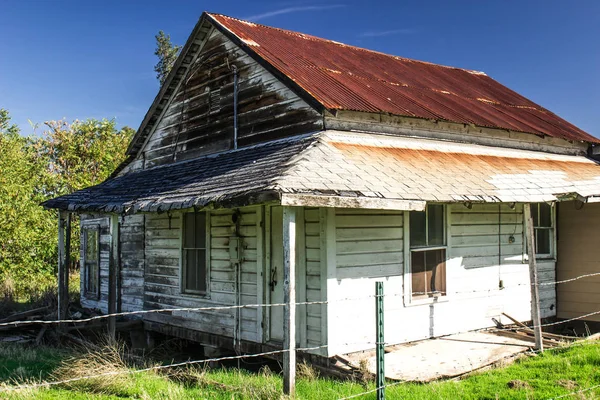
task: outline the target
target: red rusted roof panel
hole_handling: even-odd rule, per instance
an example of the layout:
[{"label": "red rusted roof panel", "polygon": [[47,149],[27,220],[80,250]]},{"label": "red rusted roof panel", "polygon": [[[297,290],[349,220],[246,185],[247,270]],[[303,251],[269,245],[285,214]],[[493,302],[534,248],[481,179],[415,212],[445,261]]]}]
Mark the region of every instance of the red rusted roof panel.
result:
[{"label": "red rusted roof panel", "polygon": [[251,48],[255,53],[298,85],[326,108],[332,110],[347,110],[382,113],[471,124],[483,127],[497,128],[549,136],[568,140],[600,143],[599,139],[594,137],[480,72],[445,66],[389,55],[299,33],[248,22],[217,14],[208,14],[211,18]]}]

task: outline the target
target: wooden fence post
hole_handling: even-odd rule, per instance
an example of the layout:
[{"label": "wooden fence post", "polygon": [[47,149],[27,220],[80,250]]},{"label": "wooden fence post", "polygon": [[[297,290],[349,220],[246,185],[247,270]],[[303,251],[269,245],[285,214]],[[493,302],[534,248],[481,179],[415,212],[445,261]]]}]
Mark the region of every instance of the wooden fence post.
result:
[{"label": "wooden fence post", "polygon": [[283,207],[283,257],[284,279],[284,342],[283,364],[284,374],[283,378],[284,390],[284,394],[294,397],[295,393],[296,363],[296,329],[295,325],[296,305],[295,276],[296,251],[295,247],[296,236],[295,209],[291,207]]},{"label": "wooden fence post", "polygon": [[543,352],[543,347],[539,300],[538,283],[538,277],[535,250],[535,234],[531,212],[531,207],[530,203],[524,203],[524,217],[526,220],[526,226],[527,230],[526,237],[528,254],[531,294],[531,313],[535,339],[536,350]]}]

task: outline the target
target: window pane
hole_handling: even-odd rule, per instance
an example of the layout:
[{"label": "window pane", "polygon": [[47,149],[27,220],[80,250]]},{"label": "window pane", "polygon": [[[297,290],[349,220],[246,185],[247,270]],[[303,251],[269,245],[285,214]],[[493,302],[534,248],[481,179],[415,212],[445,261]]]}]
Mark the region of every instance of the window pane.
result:
[{"label": "window pane", "polygon": [[430,205],[427,207],[428,211],[428,233],[429,237],[428,246],[438,246],[444,244],[444,209],[443,205]]},{"label": "window pane", "polygon": [[185,281],[185,289],[189,291],[198,292],[206,292],[206,250],[197,250],[194,249],[190,250],[184,250],[185,254],[185,266],[186,270]]},{"label": "window pane", "polygon": [[206,292],[207,287],[206,286],[206,280],[207,282],[206,275],[206,250],[196,250],[197,254],[196,256],[197,262],[197,280],[196,287],[197,285],[197,290],[202,292]]},{"label": "window pane", "polygon": [[196,250],[185,250],[185,266],[186,270],[185,279],[186,280],[185,285],[186,289],[194,291],[198,290],[196,287],[197,277],[196,254]]},{"label": "window pane", "polygon": [[537,203],[535,204],[531,204],[531,212],[533,220],[533,225],[534,227],[538,226],[539,222],[538,213],[539,215],[539,208]]},{"label": "window pane", "polygon": [[427,245],[426,238],[426,213],[423,211],[411,211],[410,214],[410,246],[413,247],[423,246]]},{"label": "window pane", "polygon": [[551,229],[535,229],[536,247],[536,254],[551,254]]},{"label": "window pane", "polygon": [[206,215],[203,211],[195,214],[195,248],[206,248]]},{"label": "window pane", "polygon": [[412,286],[412,292],[413,296],[424,296],[427,292],[426,287],[425,264],[425,259],[424,252],[412,252],[411,257],[411,264]]},{"label": "window pane", "polygon": [[86,243],[85,256],[86,261],[90,261],[97,260],[98,256],[98,230],[94,229],[95,230],[85,230],[86,239],[85,242]]},{"label": "window pane", "polygon": [[546,227],[550,227],[552,226],[552,222],[551,218],[552,214],[552,208],[549,204],[545,203],[540,203],[539,206],[539,225],[535,224],[534,226]]},{"label": "window pane", "polygon": [[194,248],[195,219],[195,213],[186,213],[184,223],[184,241],[183,248]]},{"label": "window pane", "polygon": [[446,294],[446,279],[445,256],[445,250],[443,249],[437,250],[427,251],[425,255],[425,263],[427,272],[428,288],[429,292],[433,293]]}]

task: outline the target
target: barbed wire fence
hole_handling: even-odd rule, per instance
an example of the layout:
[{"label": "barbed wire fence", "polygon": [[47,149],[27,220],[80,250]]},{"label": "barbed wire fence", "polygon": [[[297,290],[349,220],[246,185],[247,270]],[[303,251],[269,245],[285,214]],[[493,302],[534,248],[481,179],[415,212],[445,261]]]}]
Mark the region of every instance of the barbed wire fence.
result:
[{"label": "barbed wire fence", "polygon": [[[391,293],[379,295],[368,295],[356,297],[350,297],[320,301],[311,301],[287,303],[255,304],[198,307],[168,308],[122,312],[99,315],[86,318],[72,319],[42,320],[25,320],[0,323],[0,328],[14,328],[35,325],[85,324],[93,321],[119,317],[128,317],[159,313],[188,312],[219,311],[278,307],[320,305],[343,302],[374,300],[378,297],[390,298],[395,297],[404,297],[404,293]],[[10,386],[6,385],[0,386],[0,393],[49,387],[68,384],[73,382],[115,375],[128,374],[136,374],[150,371],[177,368],[189,365],[200,365],[210,363],[280,355],[290,351],[289,349],[279,349],[277,350],[231,356],[199,359],[124,371],[112,371],[62,380],[23,384]],[[583,315],[563,320],[536,325],[528,326],[530,329],[556,326],[584,319],[600,314],[600,309]],[[450,295],[473,294],[481,294],[501,291],[533,285],[530,283],[521,283],[502,288],[450,292]],[[600,273],[590,273],[567,279],[539,283],[538,286],[558,285],[598,276]],[[343,400],[357,398],[376,392],[381,389],[397,386],[405,382],[397,381],[339,399]],[[591,391],[600,388],[600,384],[565,394],[554,399],[564,398]],[[293,351],[308,352],[329,348],[328,343],[317,346],[297,348]],[[367,341],[335,344],[342,347],[351,345],[374,346],[380,343],[376,340],[371,342]],[[513,331],[514,327],[497,328],[481,328],[480,331],[492,332]],[[453,333],[454,335],[473,331],[477,329],[472,329]],[[426,295],[430,293],[413,292],[412,295]]]}]

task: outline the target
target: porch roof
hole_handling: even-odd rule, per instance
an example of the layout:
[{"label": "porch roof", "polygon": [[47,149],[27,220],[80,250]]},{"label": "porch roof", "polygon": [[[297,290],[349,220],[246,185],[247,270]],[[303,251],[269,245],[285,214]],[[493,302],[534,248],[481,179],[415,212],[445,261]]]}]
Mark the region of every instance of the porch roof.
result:
[{"label": "porch roof", "polygon": [[538,202],[577,198],[592,201],[600,197],[600,164],[585,157],[423,139],[331,131],[304,135],[127,174],[110,179],[99,185],[45,202],[45,207],[65,210],[126,213],[137,212],[157,212],[213,205],[228,207],[278,200],[283,204],[369,208],[422,209],[426,202]]}]

